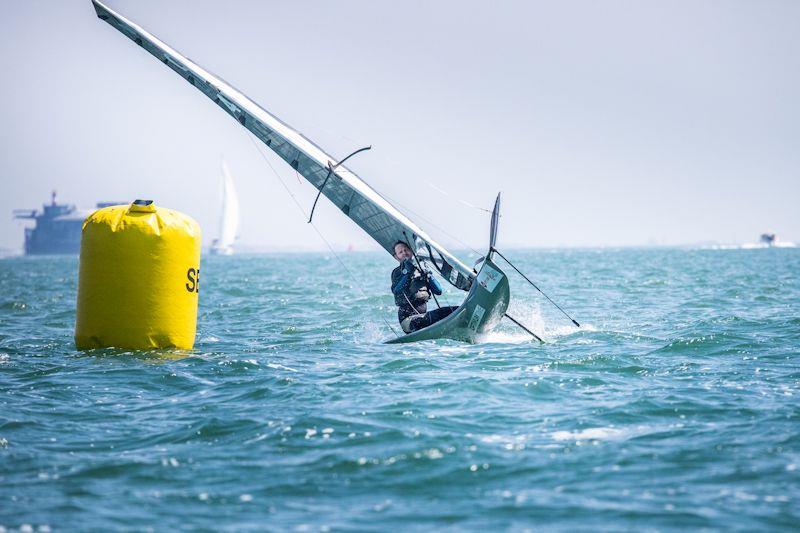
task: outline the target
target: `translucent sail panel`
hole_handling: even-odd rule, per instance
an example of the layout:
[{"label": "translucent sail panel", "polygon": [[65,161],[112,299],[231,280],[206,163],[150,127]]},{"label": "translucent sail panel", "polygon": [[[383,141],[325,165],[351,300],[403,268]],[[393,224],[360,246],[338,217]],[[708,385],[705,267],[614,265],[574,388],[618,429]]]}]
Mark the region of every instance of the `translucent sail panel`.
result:
[{"label": "translucent sail panel", "polygon": [[439,265],[449,267],[452,275],[446,279],[462,290],[467,290],[475,274],[472,270],[440,245],[371,187],[343,165],[336,168],[325,183],[329,167],[336,165],[336,160],[298,132],[271,114],[220,78],[200,67],[143,29],[107,7],[97,0],[93,0],[98,17],[107,22],[169,67],[207,96],[252,133],[319,190],[325,182],[322,192],[329,200],[388,252],[393,255],[393,246],[398,241],[407,241],[420,252],[429,246],[434,252]]}]

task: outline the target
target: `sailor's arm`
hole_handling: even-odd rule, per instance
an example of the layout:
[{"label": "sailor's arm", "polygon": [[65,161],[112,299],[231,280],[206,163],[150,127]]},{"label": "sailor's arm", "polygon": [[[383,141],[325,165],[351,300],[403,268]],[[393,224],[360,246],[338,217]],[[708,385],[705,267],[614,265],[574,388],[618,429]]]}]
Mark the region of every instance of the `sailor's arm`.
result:
[{"label": "sailor's arm", "polygon": [[396,295],[400,295],[408,286],[410,281],[413,274],[413,270],[402,273],[402,266],[401,268],[395,269],[392,273],[392,283],[391,288],[392,292]]},{"label": "sailor's arm", "polygon": [[438,281],[432,274],[428,273],[428,286],[432,292],[436,295],[441,295],[443,291],[441,284]]}]

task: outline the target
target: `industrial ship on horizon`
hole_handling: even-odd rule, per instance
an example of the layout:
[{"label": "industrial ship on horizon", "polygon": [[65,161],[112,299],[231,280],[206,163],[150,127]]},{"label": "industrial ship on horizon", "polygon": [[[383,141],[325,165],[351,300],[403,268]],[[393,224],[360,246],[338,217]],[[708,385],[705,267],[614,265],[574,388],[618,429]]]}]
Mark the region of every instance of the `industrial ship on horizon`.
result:
[{"label": "industrial ship on horizon", "polygon": [[[81,232],[83,221],[94,209],[79,208],[72,204],[59,204],[56,199],[56,191],[52,191],[50,204],[44,204],[41,212],[34,209],[18,209],[13,211],[14,219],[35,220],[35,226],[25,228],[25,238],[24,247],[25,255],[41,255],[78,254],[80,249]],[[99,208],[118,204],[118,202],[98,202],[95,208]]]}]

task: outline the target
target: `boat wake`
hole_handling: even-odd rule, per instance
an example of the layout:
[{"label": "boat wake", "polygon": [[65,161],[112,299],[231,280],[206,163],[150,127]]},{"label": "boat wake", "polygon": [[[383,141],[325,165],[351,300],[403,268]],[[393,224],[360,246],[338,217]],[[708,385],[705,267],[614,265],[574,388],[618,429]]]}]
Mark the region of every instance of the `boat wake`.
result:
[{"label": "boat wake", "polygon": [[[556,342],[561,339],[575,334],[600,331],[594,325],[583,323],[580,328],[570,324],[563,324],[564,320],[555,318],[552,324],[543,317],[538,303],[514,302],[513,309],[509,308],[509,314],[518,320],[548,343]],[[524,332],[507,320],[503,320],[496,329],[477,338],[475,344],[520,344],[532,342],[536,342],[530,335]],[[363,325],[352,332],[354,342],[371,344],[384,342],[388,339],[402,333],[399,324],[391,324],[395,329],[393,334],[388,328],[388,323],[367,318]]]},{"label": "boat wake", "polygon": [[[521,302],[516,301],[509,310],[509,314],[521,322],[539,336],[546,342],[553,342],[577,333],[598,330],[595,326],[585,323],[579,328],[571,324],[563,324],[563,319],[558,319],[557,323],[551,324],[546,321],[541,312],[540,304],[536,303]],[[483,337],[480,342],[514,343],[531,342],[531,336],[520,331],[512,325],[504,324],[503,326]]]},{"label": "boat wake", "polygon": [[701,247],[701,249],[718,250],[745,250],[760,249],[783,248],[796,248],[797,244],[793,242],[783,241],[777,241],[770,244],[762,243],[726,244],[718,244]]},{"label": "boat wake", "polygon": [[527,333],[514,331],[505,331],[498,329],[483,336],[481,336],[478,342],[480,344],[488,343],[509,344],[517,344],[528,343],[535,340],[529,335]]}]

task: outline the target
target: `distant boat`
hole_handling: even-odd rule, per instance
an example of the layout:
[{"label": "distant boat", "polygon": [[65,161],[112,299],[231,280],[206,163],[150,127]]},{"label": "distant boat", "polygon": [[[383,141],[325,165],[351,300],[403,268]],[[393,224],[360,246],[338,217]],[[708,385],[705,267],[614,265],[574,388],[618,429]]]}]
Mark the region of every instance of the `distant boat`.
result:
[{"label": "distant boat", "polygon": [[212,242],[210,253],[217,255],[232,255],[234,251],[233,245],[237,237],[240,220],[238,196],[236,190],[233,178],[224,160],[222,162],[222,169],[221,186],[222,190],[220,224],[219,227],[219,237]]},{"label": "distant boat", "polygon": [[760,235],[760,242],[769,246],[773,246],[777,243],[778,239],[777,235],[773,233],[765,233]]},{"label": "distant boat", "polygon": [[[83,222],[88,215],[92,213],[93,209],[82,209],[70,204],[58,204],[56,191],[52,191],[50,204],[44,204],[42,212],[34,209],[18,209],[13,211],[14,218],[34,220],[36,226],[25,228],[24,250],[27,255],[79,254],[81,235]],[[101,202],[95,207],[99,208],[119,204],[116,202]]]}]

